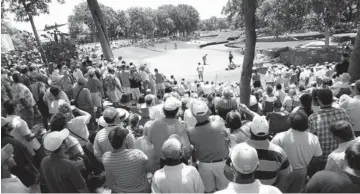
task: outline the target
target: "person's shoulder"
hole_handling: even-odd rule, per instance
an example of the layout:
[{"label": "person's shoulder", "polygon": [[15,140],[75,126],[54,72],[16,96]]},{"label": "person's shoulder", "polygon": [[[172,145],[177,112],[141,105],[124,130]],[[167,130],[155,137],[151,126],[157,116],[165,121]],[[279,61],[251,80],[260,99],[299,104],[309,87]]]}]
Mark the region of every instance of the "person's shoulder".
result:
[{"label": "person's shoulder", "polygon": [[276,187],[271,185],[267,185],[261,184],[260,187],[260,192],[258,193],[262,194],[261,193],[278,194],[282,194],[282,192]]},{"label": "person's shoulder", "polygon": [[224,190],[220,190],[213,193],[216,194],[226,194],[233,193],[235,192],[231,192],[231,191],[227,189],[222,189]]}]

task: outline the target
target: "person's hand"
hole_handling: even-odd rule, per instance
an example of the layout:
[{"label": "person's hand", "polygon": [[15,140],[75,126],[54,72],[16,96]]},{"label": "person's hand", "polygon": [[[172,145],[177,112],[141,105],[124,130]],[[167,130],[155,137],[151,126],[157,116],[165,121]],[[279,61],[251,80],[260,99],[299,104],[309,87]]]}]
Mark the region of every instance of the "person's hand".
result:
[{"label": "person's hand", "polygon": [[244,104],[240,103],[239,106],[240,110],[245,112],[249,110],[248,107]]}]

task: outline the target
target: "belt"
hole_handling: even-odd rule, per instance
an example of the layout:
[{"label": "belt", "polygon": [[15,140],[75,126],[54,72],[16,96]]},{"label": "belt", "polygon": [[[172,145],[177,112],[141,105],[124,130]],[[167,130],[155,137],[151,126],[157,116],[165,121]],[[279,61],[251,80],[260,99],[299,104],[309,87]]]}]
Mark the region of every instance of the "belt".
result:
[{"label": "belt", "polygon": [[227,160],[227,156],[226,158],[216,160],[210,161],[205,161],[207,162],[203,161],[201,161],[199,162],[206,163],[214,163],[221,162]]}]

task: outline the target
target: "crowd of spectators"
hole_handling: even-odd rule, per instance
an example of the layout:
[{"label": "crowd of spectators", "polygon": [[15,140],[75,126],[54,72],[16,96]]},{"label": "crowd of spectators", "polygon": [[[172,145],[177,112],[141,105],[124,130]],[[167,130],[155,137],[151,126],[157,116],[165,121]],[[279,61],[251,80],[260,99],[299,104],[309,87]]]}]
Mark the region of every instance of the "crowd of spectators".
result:
[{"label": "crowd of spectators", "polygon": [[339,64],[326,63],[297,67],[276,66],[269,67],[266,74],[262,75],[253,68],[252,87],[249,106],[240,102],[239,83],[232,83],[205,81],[191,81],[162,74],[160,69],[151,70],[146,64],[134,64],[119,58],[115,61],[108,61],[102,57],[91,57],[89,53],[96,52],[93,48],[82,49],[83,61],[72,60],[70,64],[58,64],[51,72],[43,71],[40,60],[21,62],[2,68],[1,87],[2,132],[1,141],[2,192],[9,193],[48,192],[57,193],[95,192],[104,187],[115,193],[267,193],[305,193],[360,192],[360,138],[355,138],[360,135],[360,80],[352,82],[347,70],[348,63],[346,58]]}]

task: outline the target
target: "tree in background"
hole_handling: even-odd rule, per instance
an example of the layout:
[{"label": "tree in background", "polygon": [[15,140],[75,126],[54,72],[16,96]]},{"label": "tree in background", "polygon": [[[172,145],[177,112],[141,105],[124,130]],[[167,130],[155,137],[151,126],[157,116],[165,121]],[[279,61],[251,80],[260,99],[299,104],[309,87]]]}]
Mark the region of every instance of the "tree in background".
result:
[{"label": "tree in background", "polygon": [[354,47],[353,51],[352,51],[350,63],[348,71],[351,76],[352,80],[352,81],[359,80],[360,78],[360,25],[358,29],[358,30]]},{"label": "tree in background", "polygon": [[[68,16],[68,22],[70,34],[71,37],[76,39],[80,35],[90,35],[95,43],[98,39],[96,26],[87,2],[83,2],[75,6],[73,11],[73,15]],[[121,23],[120,19],[123,19],[113,8],[99,4],[101,10],[102,10],[105,20],[107,29],[110,37],[114,37],[118,36],[119,31],[118,27]]]},{"label": "tree in background", "polygon": [[[34,35],[39,48],[42,54],[42,49],[41,44],[37,30],[34,21],[33,17],[42,14],[49,14],[49,3],[53,2],[51,0],[6,0],[1,2],[3,8],[4,5],[5,7],[5,3],[8,3],[9,8],[6,10],[15,14],[15,19],[18,21],[24,22],[25,21],[29,21],[33,30]],[[57,0],[57,2],[62,3],[66,2],[63,0]],[[44,62],[47,63],[45,57],[43,57]]]},{"label": "tree in background", "polygon": [[110,45],[110,43],[108,35],[108,30],[107,30],[103,14],[97,1],[98,0],[87,0],[87,3],[93,17],[93,20],[97,29],[103,53],[105,59],[110,60],[114,59],[113,54]]}]

